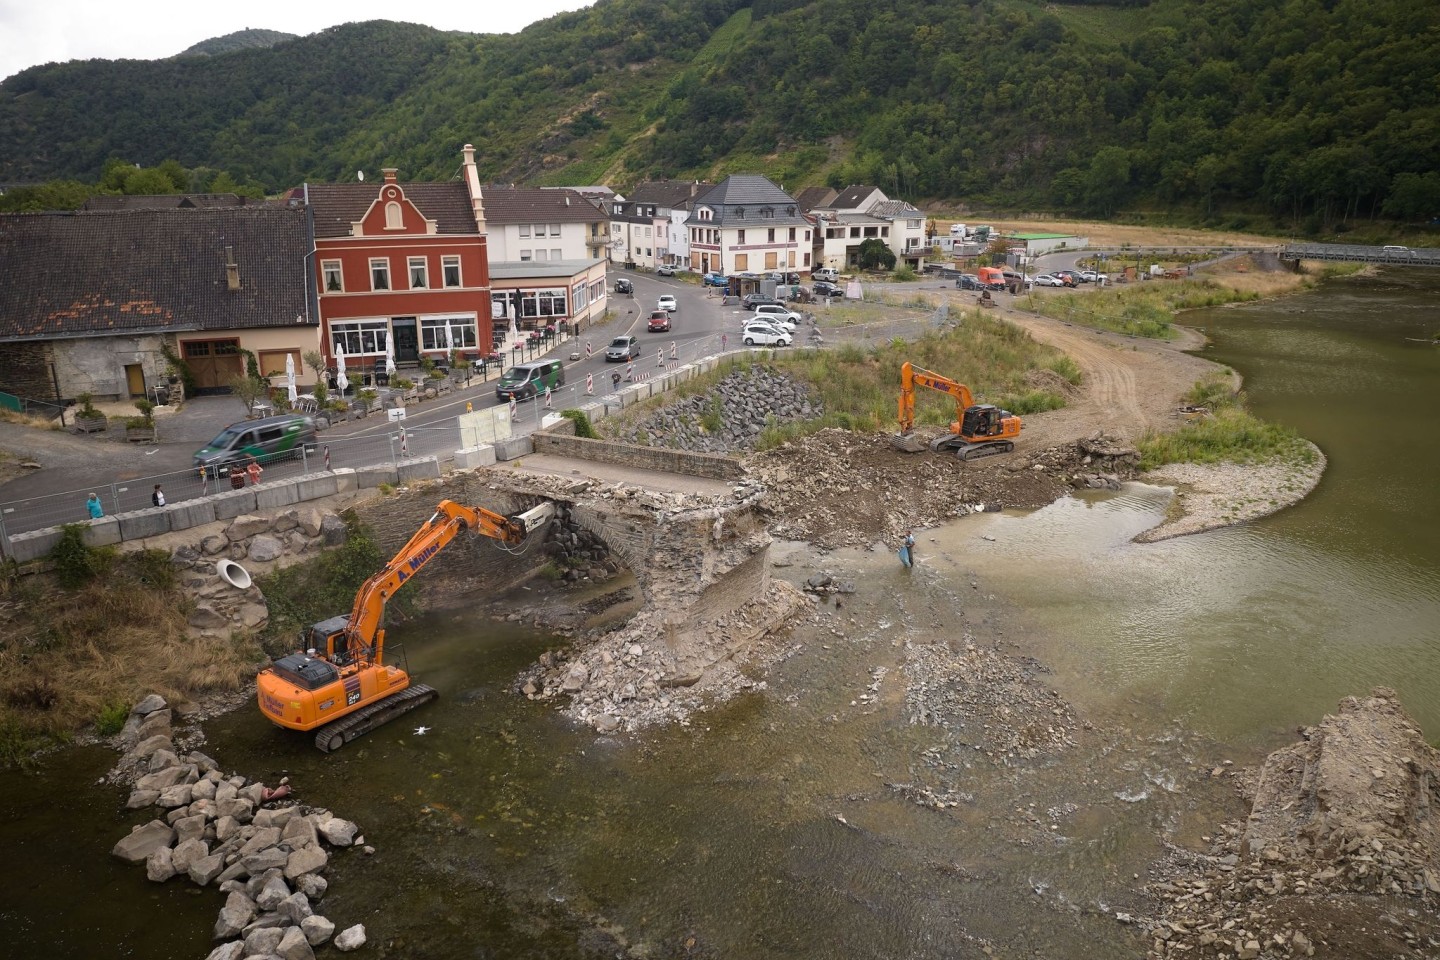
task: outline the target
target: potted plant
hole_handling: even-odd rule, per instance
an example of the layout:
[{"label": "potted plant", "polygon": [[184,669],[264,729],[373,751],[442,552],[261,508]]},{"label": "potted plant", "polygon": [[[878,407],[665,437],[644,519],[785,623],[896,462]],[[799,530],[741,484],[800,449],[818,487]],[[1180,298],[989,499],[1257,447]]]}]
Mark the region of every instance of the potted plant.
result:
[{"label": "potted plant", "polygon": [[359,391],[357,395],[357,400],[360,407],[360,413],[362,417],[366,415],[374,409],[379,397],[378,392],[372,389],[367,388]]},{"label": "potted plant", "polygon": [[125,436],[128,441],[153,441],[155,437],[155,425],[153,415],[154,403],[147,399],[142,398],[134,402],[135,407],[140,411],[140,416],[128,418],[125,424]]},{"label": "potted plant", "polygon": [[108,422],[107,417],[93,406],[93,393],[86,392],[78,395],[76,399],[79,407],[75,414],[75,426],[78,432],[88,433],[107,430]]}]

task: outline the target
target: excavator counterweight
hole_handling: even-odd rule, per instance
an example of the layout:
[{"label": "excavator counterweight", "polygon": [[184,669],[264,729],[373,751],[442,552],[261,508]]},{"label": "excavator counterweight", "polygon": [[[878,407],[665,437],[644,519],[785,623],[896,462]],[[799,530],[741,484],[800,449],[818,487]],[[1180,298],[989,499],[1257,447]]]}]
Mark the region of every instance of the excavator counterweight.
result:
[{"label": "excavator counterweight", "polygon": [[269,720],[288,729],[316,732],[316,747],[327,753],[390,720],[437,698],[439,693],[429,686],[414,684],[405,669],[384,662],[383,612],[388,599],[464,529],[512,546],[523,546],[534,533],[543,529],[555,515],[555,506],[548,502],[508,518],[481,508],[464,506],[446,500],[382,569],[368,578],[358,591],[350,614],[323,619],[302,632],[301,651],[277,659],[257,676],[257,696],[260,709]]}]

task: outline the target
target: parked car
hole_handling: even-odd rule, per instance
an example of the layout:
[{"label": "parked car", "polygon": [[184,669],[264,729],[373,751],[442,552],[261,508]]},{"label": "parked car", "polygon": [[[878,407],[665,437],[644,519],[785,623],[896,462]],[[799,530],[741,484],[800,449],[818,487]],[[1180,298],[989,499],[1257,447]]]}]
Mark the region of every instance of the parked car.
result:
[{"label": "parked car", "polygon": [[741,305],[748,309],[753,309],[757,306],[763,304],[774,304],[778,303],[773,296],[767,294],[755,293],[744,296]]},{"label": "parked car", "polygon": [[647,332],[667,332],[671,330],[671,321],[669,312],[662,309],[657,309],[651,313],[647,323]]},{"label": "parked car", "polygon": [[677,271],[673,265],[663,264],[657,267],[656,272],[658,276],[674,277]]},{"label": "parked car", "polygon": [[1081,271],[1079,275],[1082,282],[1091,283],[1103,283],[1108,281],[1108,274],[1092,270]]},{"label": "parked car", "polygon": [[743,326],[758,322],[765,322],[783,332],[793,333],[797,327],[795,321],[781,315],[757,313],[743,320]]},{"label": "parked car", "polygon": [[728,286],[728,279],[725,274],[716,272],[705,273],[702,277],[702,284],[706,286],[721,287]]},{"label": "parked car", "polygon": [[641,354],[641,346],[638,338],[631,336],[623,336],[613,339],[605,355],[606,362],[627,362],[639,358]]},{"label": "parked car", "polygon": [[657,309],[673,312],[677,309],[677,305],[676,298],[672,295],[663,295],[658,298]]},{"label": "parked car", "polygon": [[759,304],[754,307],[752,312],[758,316],[780,319],[788,321],[792,324],[797,323],[802,319],[800,315],[792,311],[785,304]]},{"label": "parked car", "polygon": [[986,288],[977,275],[967,273],[960,276],[956,281],[956,287],[963,290],[981,290]]},{"label": "parked car", "polygon": [[1058,270],[1053,273],[1054,276],[1061,280],[1063,285],[1069,287],[1076,287],[1082,282],[1079,276],[1076,272],[1069,270]]},{"label": "parked car", "polygon": [[789,333],[777,329],[766,321],[747,323],[742,332],[743,343],[747,346],[789,346],[793,339]]},{"label": "parked car", "polygon": [[813,294],[818,297],[842,297],[844,293],[843,289],[837,284],[829,281],[815,281],[812,286]]},{"label": "parked car", "polygon": [[812,280],[821,280],[833,283],[839,280],[838,272],[834,268],[824,267],[812,271]]},{"label": "parked car", "polygon": [[626,278],[620,278],[615,281],[615,289],[617,293],[622,293],[629,294],[633,293],[633,285],[632,281]]},{"label": "parked car", "polygon": [[1054,275],[1048,274],[1040,274],[1035,277],[1033,282],[1035,286],[1056,287],[1065,287],[1064,281]]},{"label": "parked car", "polygon": [[532,399],[547,389],[554,389],[565,384],[563,364],[556,359],[518,364],[505,371],[496,387],[497,398],[503,402],[513,399],[520,401]]}]

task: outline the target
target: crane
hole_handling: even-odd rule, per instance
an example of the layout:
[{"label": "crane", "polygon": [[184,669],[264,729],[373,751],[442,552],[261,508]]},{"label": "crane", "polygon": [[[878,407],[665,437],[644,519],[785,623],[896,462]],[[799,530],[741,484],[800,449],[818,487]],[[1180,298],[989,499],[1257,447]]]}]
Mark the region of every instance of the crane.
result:
[{"label": "crane", "polygon": [[302,630],[301,651],[277,659],[257,676],[257,695],[261,712],[276,725],[295,730],[316,731],[315,746],[328,753],[361,735],[438,697],[438,692],[429,686],[413,683],[406,670],[384,662],[383,612],[388,599],[465,529],[509,545],[520,545],[555,516],[555,506],[548,502],[510,517],[446,500],[382,569],[368,578],[358,590],[350,614],[331,617]]},{"label": "crane", "polygon": [[1022,423],[1018,416],[990,404],[976,404],[968,387],[941,375],[912,365],[908,360],[901,368],[901,390],[899,400],[899,431],[891,441],[897,449],[907,452],[920,452],[926,445],[913,435],[915,423],[915,387],[919,385],[948,394],[956,399],[957,419],[950,424],[950,432],[930,442],[930,450],[955,449],[958,459],[965,460],[1012,451],[1015,445],[1012,438],[1020,436]]}]

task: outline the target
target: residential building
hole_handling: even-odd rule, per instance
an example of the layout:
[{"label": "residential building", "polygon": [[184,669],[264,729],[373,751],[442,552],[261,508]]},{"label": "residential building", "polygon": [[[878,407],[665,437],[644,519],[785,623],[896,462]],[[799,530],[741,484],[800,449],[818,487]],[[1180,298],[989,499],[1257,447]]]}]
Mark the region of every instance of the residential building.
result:
[{"label": "residential building", "polygon": [[295,360],[298,375],[306,376],[300,354],[319,346],[317,304],[306,272],[310,245],[306,210],[299,203],[212,207],[180,207],[173,197],[168,207],[114,211],[0,214],[0,318],[0,390],[35,400],[71,399],[85,392],[107,400],[147,396],[171,371],[167,355],[183,360],[201,391],[224,390],[244,371],[244,350],[254,353],[264,373],[284,372],[286,355]]},{"label": "residential building", "polygon": [[607,307],[606,261],[602,259],[583,259],[492,263],[492,340],[498,346],[505,346],[512,319],[517,332],[540,329],[550,325],[578,333],[602,317]]},{"label": "residential building", "polygon": [[488,233],[489,256],[492,262],[541,262],[551,260],[583,260],[604,258],[611,239],[606,211],[574,189],[565,188],[487,187],[481,189]]},{"label": "residential building", "polygon": [[906,201],[890,200],[877,186],[851,185],[828,201],[814,206],[808,211],[816,220],[815,262],[820,266],[847,269],[857,264],[860,245],[867,239],[878,239],[885,243],[896,256],[897,262],[921,271],[930,249],[926,236],[924,213]]},{"label": "residential building", "polygon": [[813,250],[812,225],[800,211],[797,201],[763,175],[733,175],[693,198],[693,214],[689,221],[690,269],[697,272],[754,273],[779,270],[810,271]]},{"label": "residential building", "polygon": [[[490,279],[483,209],[474,203],[467,182],[400,183],[395,169],[386,168],[381,183],[307,184],[295,192],[312,212],[314,252],[309,262],[318,289],[323,351],[332,366],[337,350],[343,349],[351,380],[384,365],[389,347],[397,363],[414,363],[424,356],[439,360],[451,350],[466,352],[490,348]],[[473,171],[473,153],[466,154]]]},{"label": "residential building", "polygon": [[685,268],[688,264],[689,250],[687,222],[691,214],[694,197],[712,185],[697,181],[654,181],[638,184],[628,197],[612,200],[609,207],[611,211],[612,260],[620,259],[649,269],[663,264]]}]

